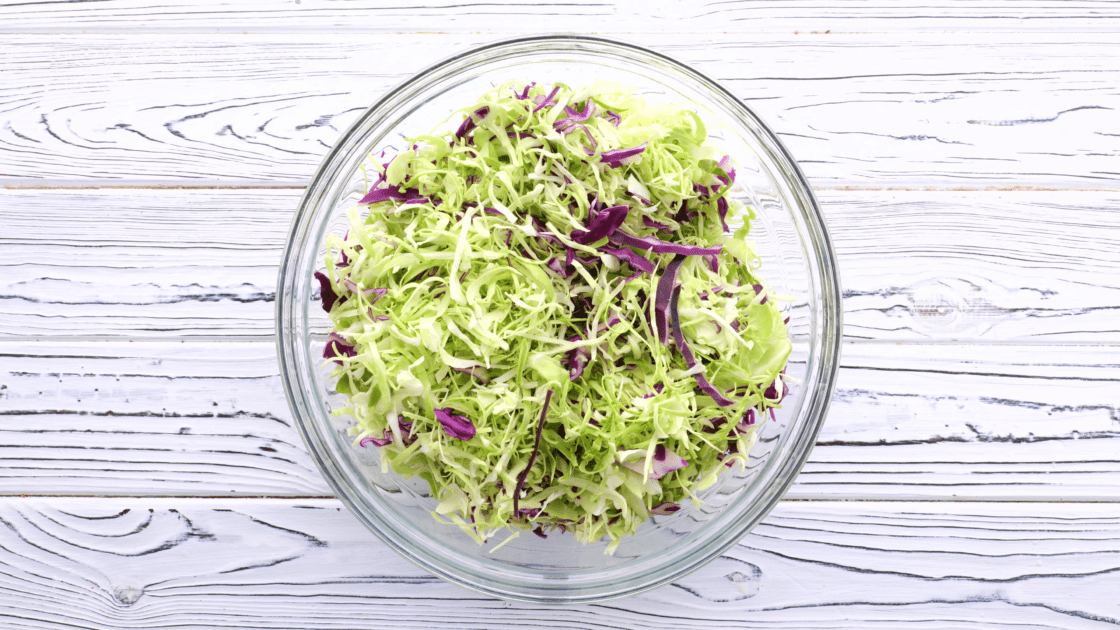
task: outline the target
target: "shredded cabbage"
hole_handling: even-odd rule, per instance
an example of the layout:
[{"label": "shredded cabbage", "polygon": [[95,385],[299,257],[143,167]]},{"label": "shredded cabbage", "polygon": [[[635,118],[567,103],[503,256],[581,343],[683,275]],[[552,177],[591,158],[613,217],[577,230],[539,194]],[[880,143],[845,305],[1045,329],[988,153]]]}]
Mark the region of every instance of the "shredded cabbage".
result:
[{"label": "shredded cabbage", "polygon": [[[337,364],[335,389],[349,400],[336,414],[355,417],[355,447],[382,449],[383,466],[426,480],[439,504],[432,516],[458,526],[481,543],[504,529],[573,532],[583,543],[609,538],[608,553],[652,515],[670,515],[732,463],[745,462],[760,423],[788,393],[783,371],[792,346],[776,299],[755,274],[760,263],[746,239],[754,212],[726,196],[736,177],[730,159],[709,146],[700,116],[677,105],[656,104],[606,83],[575,90],[565,85],[508,84],[483,95],[444,130],[409,139],[409,150],[373,161],[376,179],[351,215],[348,235],[329,237],[324,273],[317,273],[323,304],[334,324],[323,357]],[[726,222],[743,223],[732,235]]]}]

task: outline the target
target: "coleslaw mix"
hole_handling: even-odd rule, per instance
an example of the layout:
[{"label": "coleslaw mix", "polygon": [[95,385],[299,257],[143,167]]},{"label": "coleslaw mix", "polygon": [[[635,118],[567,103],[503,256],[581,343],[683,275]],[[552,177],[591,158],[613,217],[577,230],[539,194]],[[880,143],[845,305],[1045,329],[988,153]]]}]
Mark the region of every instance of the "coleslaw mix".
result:
[{"label": "coleslaw mix", "polygon": [[736,176],[731,160],[711,148],[700,116],[679,106],[652,103],[613,84],[597,83],[587,87],[506,84],[455,114],[464,118],[457,128],[409,139],[409,150],[375,161],[368,193],[352,211],[346,237],[329,236],[325,272],[317,272],[323,305],[334,325],[323,355],[335,364],[335,389],[349,400],[336,414],[353,416],[355,446],[382,449],[382,464],[403,475],[423,477],[439,502],[435,518],[457,525],[481,543],[502,530],[571,531],[584,543],[609,538],[608,553],[652,515],[671,514],[735,462],[745,462],[760,425],[788,392],[783,373],[792,345],[776,298],[755,274],[760,262],[747,239],[753,212],[727,196]]}]

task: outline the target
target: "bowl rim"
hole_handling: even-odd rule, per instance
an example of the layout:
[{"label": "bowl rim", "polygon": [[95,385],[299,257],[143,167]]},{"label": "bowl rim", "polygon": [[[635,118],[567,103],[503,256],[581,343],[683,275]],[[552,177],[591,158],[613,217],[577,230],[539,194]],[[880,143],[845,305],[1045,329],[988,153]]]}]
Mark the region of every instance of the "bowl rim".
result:
[{"label": "bowl rim", "polygon": [[[835,251],[813,190],[798,164],[773,130],[750,108],[716,80],[665,54],[624,40],[568,33],[525,35],[499,39],[456,53],[428,66],[387,91],[341,134],[315,171],[293,217],[278,270],[275,340],[282,384],[294,421],[311,457],[338,499],[373,533],[396,552],[423,569],[473,591],[510,600],[538,603],[587,603],[627,597],[678,580],[725,553],[775,508],[807,461],[827,415],[839,369],[842,340],[842,295]],[[429,556],[399,542],[372,522],[359,506],[359,494],[340,481],[348,476],[332,458],[322,456],[330,450],[301,411],[306,405],[306,394],[295,376],[296,355],[291,326],[295,302],[286,298],[286,281],[296,278],[298,253],[293,246],[314,209],[313,204],[344,164],[351,145],[367,122],[402,93],[422,83],[443,68],[503,48],[532,44],[561,44],[583,42],[625,53],[649,56],[720,94],[756,123],[763,136],[758,140],[775,154],[768,156],[786,171],[772,176],[785,182],[803,214],[804,227],[815,246],[806,250],[815,281],[821,283],[817,294],[822,324],[810,331],[811,345],[819,350],[820,360],[808,363],[809,377],[815,377],[816,387],[804,399],[806,423],[785,444],[790,454],[781,461],[765,492],[718,535],[705,541],[702,553],[693,554],[666,571],[661,563],[640,575],[655,573],[656,577],[622,587],[589,593],[564,591],[561,583],[531,591],[498,590],[482,579],[470,580]]]}]

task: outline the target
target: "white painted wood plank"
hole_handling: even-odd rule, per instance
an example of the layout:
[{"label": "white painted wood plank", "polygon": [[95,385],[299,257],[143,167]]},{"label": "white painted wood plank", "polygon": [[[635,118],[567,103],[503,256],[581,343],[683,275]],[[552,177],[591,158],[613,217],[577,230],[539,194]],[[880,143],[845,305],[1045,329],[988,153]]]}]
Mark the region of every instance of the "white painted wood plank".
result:
[{"label": "white painted wood plank", "polygon": [[990,1],[982,3],[957,1],[872,3],[856,1],[791,1],[787,0],[682,2],[663,0],[649,2],[581,0],[542,3],[523,0],[466,4],[449,0],[419,3],[389,3],[378,0],[353,0],[346,3],[326,0],[210,0],[195,2],[116,0],[93,3],[3,1],[0,5],[2,30],[152,29],[247,30],[271,29],[381,32],[486,31],[524,32],[705,31],[716,25],[723,32],[784,32],[803,31],[860,32],[890,30],[999,29],[1084,31],[1115,27],[1120,19],[1120,11],[1115,2]]},{"label": "white painted wood plank", "polygon": [[0,313],[0,335],[24,337],[79,336],[157,337],[199,337],[272,336],[277,272],[287,233],[302,190],[63,190],[37,191],[0,189],[0,223],[6,227],[0,238]]},{"label": "white painted wood plank", "polygon": [[4,435],[0,485],[5,493],[181,495],[332,495],[297,434],[280,382],[273,343],[137,343],[38,344],[20,343],[1,344],[0,435]]},{"label": "white painted wood plank", "polygon": [[[815,185],[1003,185],[1117,186],[1120,124],[1120,38],[1113,33],[935,33],[750,36],[739,34],[628,34],[624,37],[671,55],[720,80],[759,112],[782,136]],[[0,44],[5,79],[0,86],[0,183],[254,183],[305,184],[330,145],[356,116],[388,89],[433,62],[496,37],[476,34],[286,34],[7,35]]]},{"label": "white painted wood plank", "polygon": [[825,190],[818,197],[837,250],[844,294],[845,339],[1106,342],[1120,341],[1120,195],[1108,192],[918,191],[846,192]]},{"label": "white painted wood plank", "polygon": [[[1120,430],[1120,346],[1049,346],[846,343],[835,399],[815,450],[789,496],[802,499],[1067,500],[1120,501],[1120,463],[1116,445]],[[4,342],[0,348],[0,494],[73,495],[330,495],[304,448],[284,399],[271,342],[176,342]]]},{"label": "white painted wood plank", "polygon": [[811,457],[789,496],[803,498],[913,498],[1019,500],[1117,500],[1116,481],[1109,479],[1120,467],[1116,439],[1120,437],[1120,346],[1040,346],[924,344],[853,344],[844,345],[840,378],[828,420]]},{"label": "white painted wood plank", "polygon": [[0,616],[6,628],[238,628],[251,629],[432,628],[491,628],[642,629],[915,627],[920,628],[1097,628],[1120,622],[1120,609],[1113,594],[1120,563],[1120,508],[1114,505],[785,502],[729,553],[675,584],[634,597],[604,604],[557,607],[510,603],[479,596],[424,573],[382,545],[334,500],[107,499],[5,499],[0,507]]},{"label": "white painted wood plank", "polygon": [[[955,192],[824,191],[818,196],[836,244],[845,296],[845,333],[847,340],[914,340],[1120,342],[1120,328],[1116,323],[1120,291],[1120,196],[1116,192]],[[0,338],[51,338],[84,335],[138,338],[193,338],[270,337],[273,331],[276,269],[300,190],[8,190],[0,193]]]}]

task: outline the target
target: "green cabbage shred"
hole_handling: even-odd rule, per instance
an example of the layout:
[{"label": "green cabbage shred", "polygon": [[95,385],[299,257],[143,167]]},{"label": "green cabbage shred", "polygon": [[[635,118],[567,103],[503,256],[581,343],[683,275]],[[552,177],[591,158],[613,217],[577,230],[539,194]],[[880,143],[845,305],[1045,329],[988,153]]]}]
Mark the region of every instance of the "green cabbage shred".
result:
[{"label": "green cabbage shred", "polygon": [[[382,468],[426,480],[439,503],[433,517],[458,526],[481,543],[504,530],[568,531],[585,543],[609,538],[608,553],[652,515],[672,513],[736,461],[743,465],[761,427],[788,390],[783,372],[792,347],[778,300],[755,274],[761,262],[746,239],[754,213],[727,194],[735,179],[729,161],[707,142],[707,131],[698,114],[676,105],[653,103],[616,85],[597,83],[587,87],[506,84],[455,114],[460,124],[407,140],[408,148],[395,156],[372,156],[366,185],[374,201],[351,208],[348,234],[328,236],[324,288],[334,329],[324,357],[336,365],[332,378],[348,402],[334,414],[352,416],[355,447],[381,448]],[[717,250],[716,256],[658,252],[659,247],[631,246],[637,238]],[[598,215],[623,220],[610,237],[583,244]],[[672,330],[655,330],[671,316],[696,361],[690,369]],[[665,285],[673,292],[671,309],[657,285],[677,259]],[[726,398],[723,407],[700,385],[702,378]]]}]

